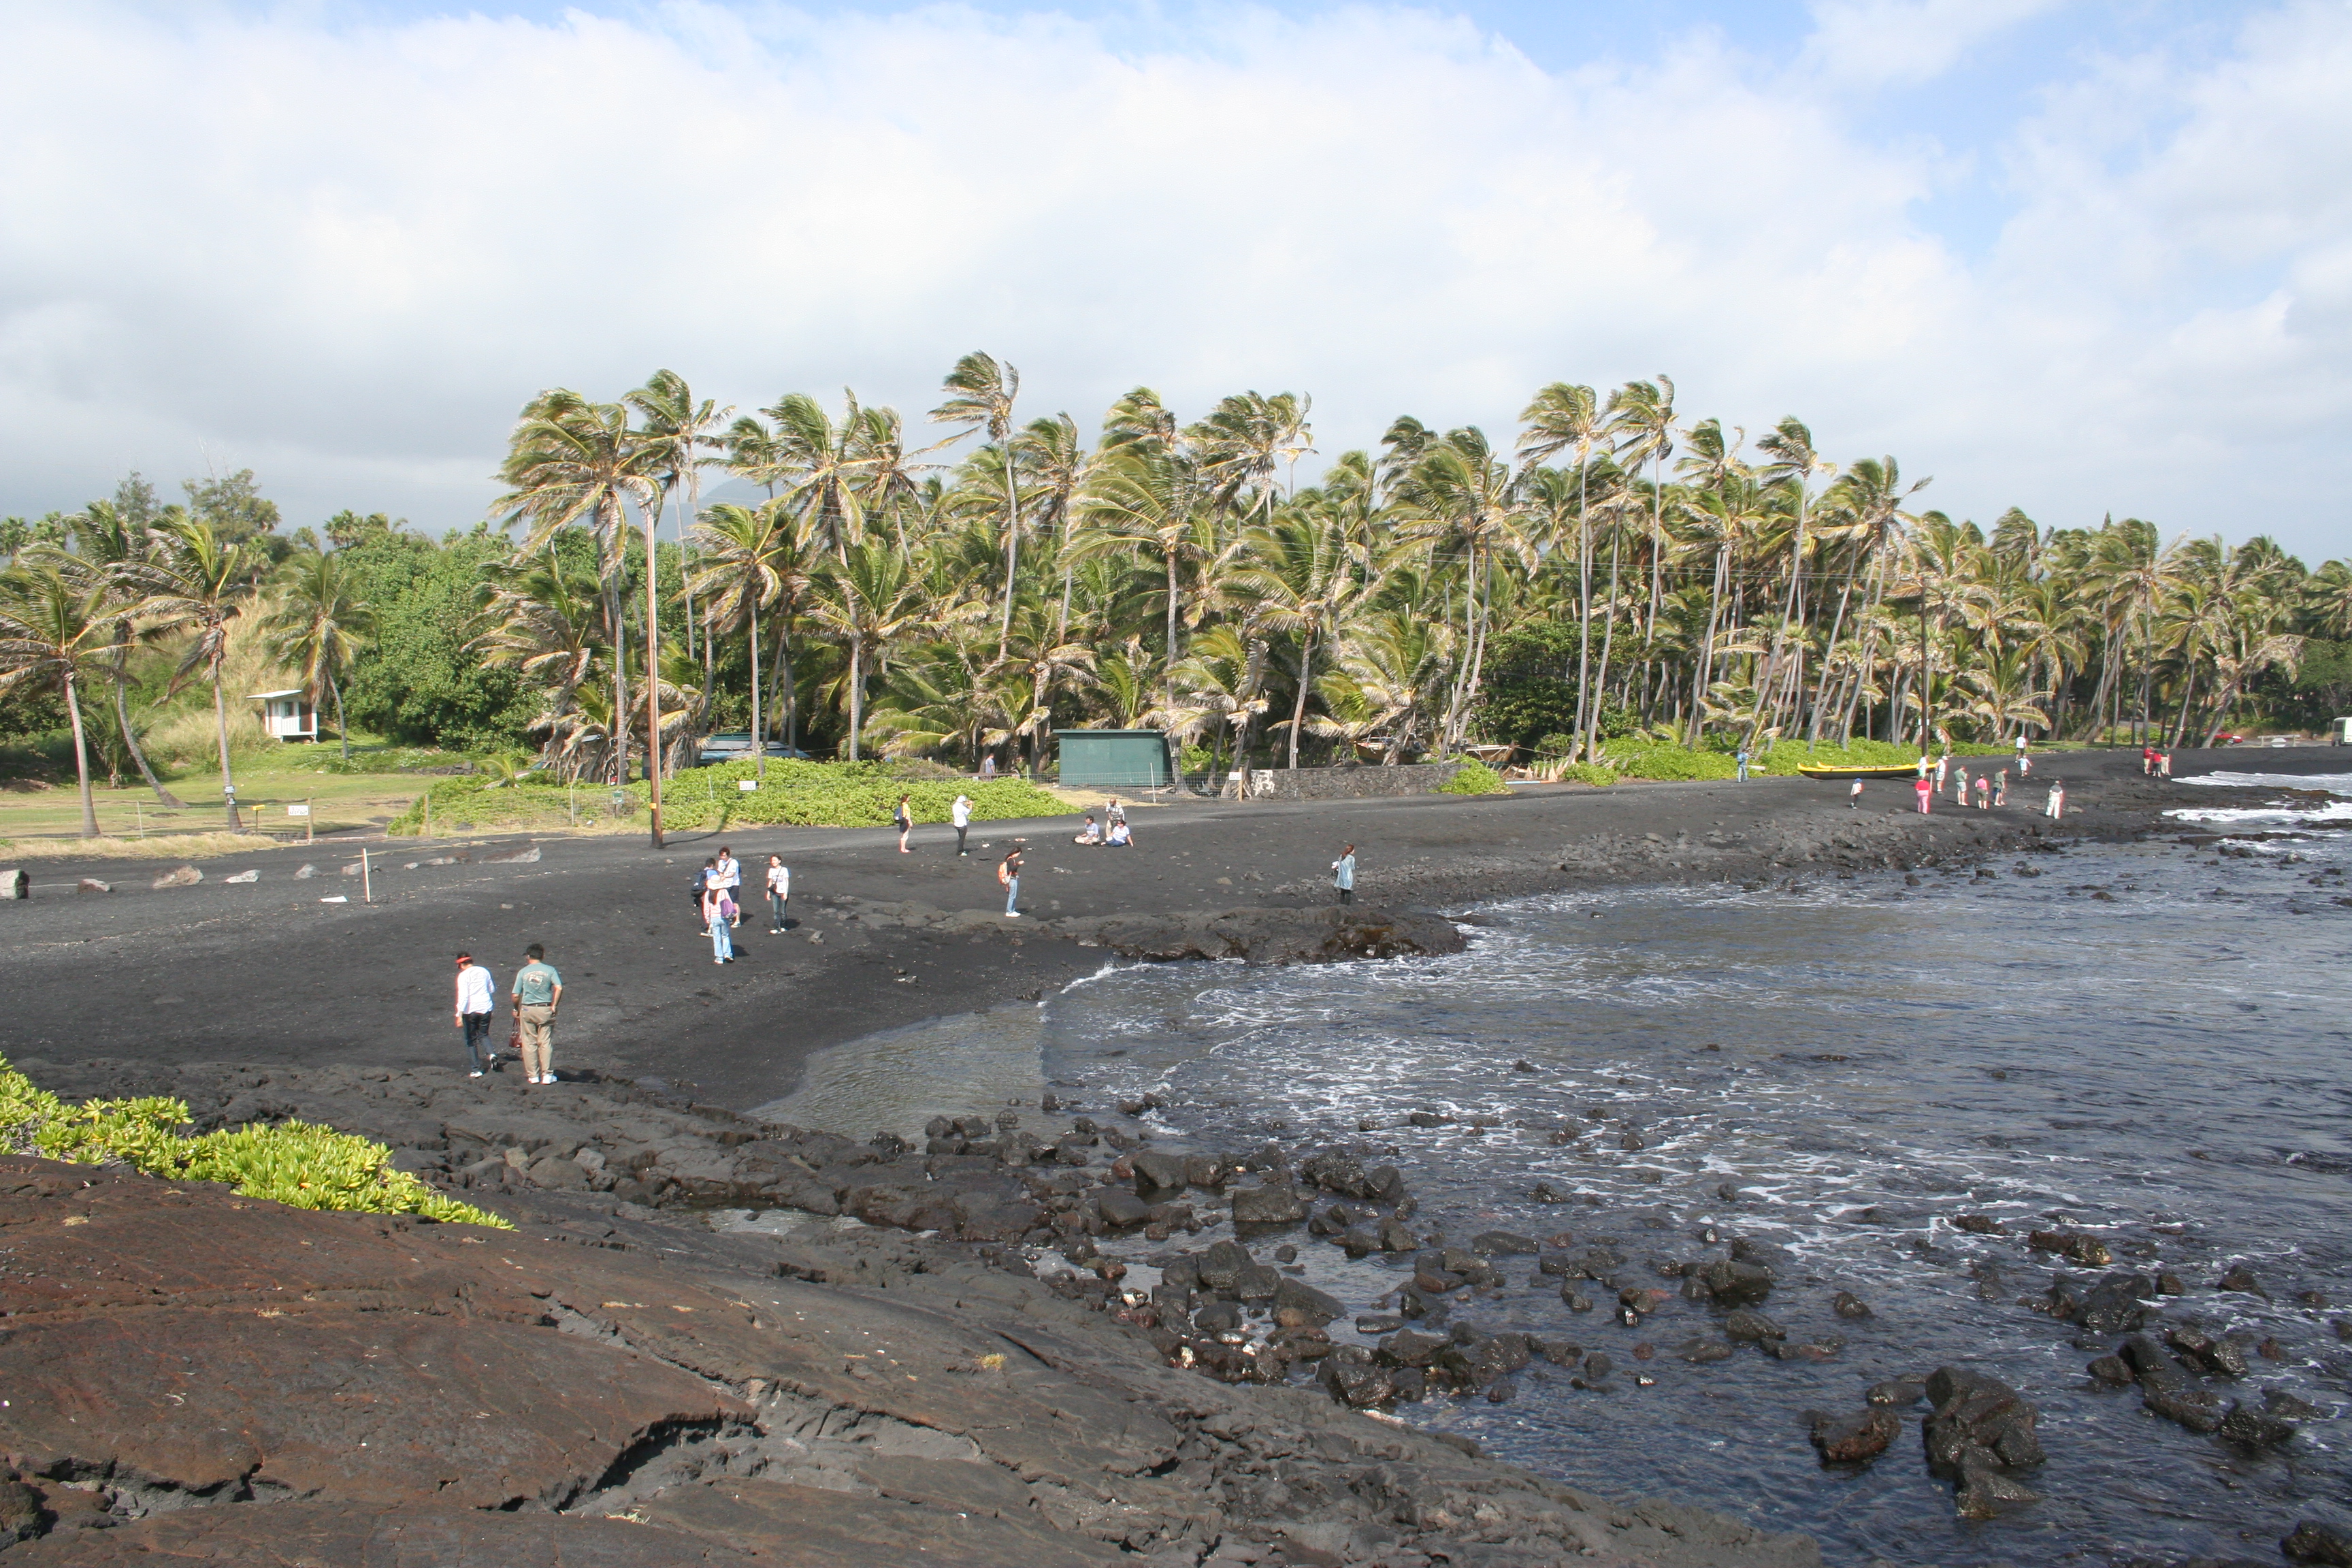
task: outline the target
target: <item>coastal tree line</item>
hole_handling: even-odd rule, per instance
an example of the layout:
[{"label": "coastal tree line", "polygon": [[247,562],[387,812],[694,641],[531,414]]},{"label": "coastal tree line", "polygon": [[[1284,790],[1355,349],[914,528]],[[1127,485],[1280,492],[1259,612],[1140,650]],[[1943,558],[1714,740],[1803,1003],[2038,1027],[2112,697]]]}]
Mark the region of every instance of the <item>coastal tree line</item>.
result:
[{"label": "coastal tree line", "polygon": [[194,482],[168,507],[139,479],[79,513],[0,526],[0,672],[21,730],[58,707],[67,730],[97,722],[163,794],[138,750],[138,705],[209,688],[230,766],[224,651],[242,618],[326,714],[405,741],[530,748],[563,776],[618,779],[680,767],[713,728],[748,728],[814,753],[1039,763],[1062,727],[1151,727],[1170,732],[1195,768],[1399,762],[1490,744],[1560,767],[1605,767],[1616,748],[2096,738],[2195,744],[2246,717],[2324,718],[2352,687],[2352,567],[2333,560],[2312,571],[2267,539],[2171,538],[2137,518],[2047,528],[2012,509],[1986,528],[1945,515],[1892,455],[1832,459],[1796,417],[1757,434],[1679,414],[1671,379],[1539,388],[1512,432],[1434,428],[1407,416],[1299,483],[1317,449],[1306,395],[1238,392],[1189,420],[1142,387],[1115,402],[1090,444],[1069,414],[1034,411],[1011,365],[977,353],[957,363],[919,426],[890,408],[793,393],[751,413],[719,407],[667,370],[612,402],[558,388],[530,401],[512,430],[491,517],[439,542],[352,511],[288,536],[249,473]]}]

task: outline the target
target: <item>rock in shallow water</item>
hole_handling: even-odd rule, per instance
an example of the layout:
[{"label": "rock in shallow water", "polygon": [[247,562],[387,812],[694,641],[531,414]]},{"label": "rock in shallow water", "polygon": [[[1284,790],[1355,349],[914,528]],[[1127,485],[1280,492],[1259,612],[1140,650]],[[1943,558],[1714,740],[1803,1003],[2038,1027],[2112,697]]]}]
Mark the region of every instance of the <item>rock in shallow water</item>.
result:
[{"label": "rock in shallow water", "polygon": [[1937,1369],[1927,1381],[1927,1394],[1935,1408],[1922,1429],[1931,1472],[1957,1482],[1956,1507],[1963,1518],[1988,1518],[2038,1500],[2038,1495],[2013,1479],[2011,1471],[2041,1465],[2046,1458],[2037,1436],[2038,1410],[2017,1391],[1994,1377],[1948,1365]]},{"label": "rock in shallow water", "polygon": [[1901,1428],[1901,1419],[1885,1406],[1875,1406],[1860,1414],[1842,1418],[1820,1414],[1812,1419],[1811,1436],[1825,1465],[1864,1465],[1883,1455]]}]

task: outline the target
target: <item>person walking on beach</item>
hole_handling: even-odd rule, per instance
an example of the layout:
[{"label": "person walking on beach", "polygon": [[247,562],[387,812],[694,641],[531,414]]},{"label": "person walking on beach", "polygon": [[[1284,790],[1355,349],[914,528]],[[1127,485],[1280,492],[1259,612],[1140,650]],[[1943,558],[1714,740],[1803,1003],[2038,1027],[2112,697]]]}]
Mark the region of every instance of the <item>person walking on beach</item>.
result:
[{"label": "person walking on beach", "polygon": [[1858,774],[1852,782],[1849,793],[1848,805],[1850,809],[1857,807],[1863,795],[1864,782]]},{"label": "person walking on beach", "polygon": [[2168,750],[2158,752],[2158,775],[2162,778],[2171,778],[2171,757]]},{"label": "person walking on beach", "polygon": [[2064,791],[2063,781],[2053,779],[2049,791],[2044,814],[2053,820],[2062,818],[2064,807]]},{"label": "person walking on beach", "polygon": [[898,852],[903,854],[909,853],[908,841],[913,825],[908,795],[902,793],[894,809],[893,821],[898,834]]},{"label": "person walking on beach", "polygon": [[790,893],[790,872],[778,855],[771,854],[765,872],[765,894],[772,911],[772,934],[783,934],[785,928],[785,913]]},{"label": "person walking on beach", "polygon": [[1744,743],[1736,752],[1736,776],[1738,782],[1747,782],[1750,761],[1750,753]]},{"label": "person walking on beach", "polygon": [[1994,807],[2001,807],[2006,805],[2006,795],[2009,775],[2008,770],[2004,768],[2000,771],[1995,787],[1992,803]]},{"label": "person walking on beach", "polygon": [[1931,815],[1934,786],[1927,773],[1923,773],[1916,781],[1915,787],[1917,803],[1917,810],[1920,815]]},{"label": "person walking on beach", "polygon": [[1964,807],[1968,805],[1969,779],[1967,768],[1963,765],[1955,769],[1955,798],[1958,805]]},{"label": "person walking on beach", "polygon": [[692,882],[690,900],[696,913],[698,934],[707,934],[708,921],[706,904],[708,891],[718,873],[719,859],[715,855],[707,858],[697,872]]},{"label": "person walking on beach", "polygon": [[495,981],[488,968],[476,964],[469,952],[460,952],[457,956],[455,1006],[457,1024],[463,1031],[469,1066],[468,1077],[483,1077],[487,1063],[495,1060],[495,1047],[491,1042],[491,1026],[495,1013]]},{"label": "person walking on beach", "polygon": [[2021,749],[2018,754],[2017,760],[2019,774],[2021,781],[2030,777],[2032,769],[2032,756]]},{"label": "person walking on beach", "polygon": [[546,962],[543,945],[534,942],[526,949],[526,963],[516,973],[509,998],[517,1017],[527,1083],[551,1084],[556,1081],[552,1069],[552,1032],[563,986],[561,973]]},{"label": "person walking on beach", "polygon": [[2028,737],[2021,728],[2014,740],[2015,758],[2021,767],[2027,755]]},{"label": "person walking on beach", "polygon": [[982,779],[993,779],[998,773],[996,760],[992,752],[982,757],[979,776]]},{"label": "person walking on beach", "polygon": [[1017,904],[1022,858],[1022,852],[1016,847],[1004,857],[997,868],[997,879],[1006,890],[1006,906],[1004,913],[1007,918],[1020,918]]},{"label": "person walking on beach", "polygon": [[731,927],[737,910],[727,889],[714,885],[707,890],[705,900],[705,916],[711,938],[715,963],[726,963],[734,957],[731,938]]},{"label": "person walking on beach", "polygon": [[1946,752],[1937,761],[1934,773],[1936,788],[1939,791],[1947,782],[1952,763],[1949,752]]},{"label": "person walking on beach", "polygon": [[1332,863],[1334,883],[1339,903],[1344,906],[1352,904],[1354,873],[1356,868],[1355,847],[1350,843],[1344,847],[1340,857]]},{"label": "person walking on beach", "polygon": [[967,795],[960,793],[952,804],[950,812],[951,823],[957,834],[959,858],[967,856],[967,837],[971,816],[972,803]]}]

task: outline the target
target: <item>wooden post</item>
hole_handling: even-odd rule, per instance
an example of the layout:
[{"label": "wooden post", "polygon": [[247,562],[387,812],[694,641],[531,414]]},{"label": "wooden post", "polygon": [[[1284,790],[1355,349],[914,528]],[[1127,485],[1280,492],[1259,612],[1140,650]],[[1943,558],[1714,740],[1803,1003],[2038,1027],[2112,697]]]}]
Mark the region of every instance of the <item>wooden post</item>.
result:
[{"label": "wooden post", "polygon": [[568,797],[568,806],[571,826],[575,832],[578,826],[576,804],[576,776],[568,783],[567,790]]},{"label": "wooden post", "polygon": [[369,852],[363,846],[362,850],[362,874],[363,903],[372,903],[372,882],[369,866]]},{"label": "wooden post", "polygon": [[421,837],[429,839],[431,836],[431,809],[430,788],[429,783],[425,795],[423,807],[423,821]]},{"label": "wooden post", "polygon": [[305,807],[306,827],[306,845],[315,843],[315,797],[306,797]]}]

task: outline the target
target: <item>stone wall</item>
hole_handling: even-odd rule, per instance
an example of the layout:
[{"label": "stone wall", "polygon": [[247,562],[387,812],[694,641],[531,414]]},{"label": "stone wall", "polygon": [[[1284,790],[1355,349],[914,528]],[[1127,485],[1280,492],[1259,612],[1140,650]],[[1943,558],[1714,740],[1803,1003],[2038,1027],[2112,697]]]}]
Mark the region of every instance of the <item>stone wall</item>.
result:
[{"label": "stone wall", "polygon": [[1273,769],[1255,770],[1251,775],[1251,798],[1299,800],[1356,798],[1408,795],[1433,793],[1461,769],[1460,762],[1436,763],[1327,767],[1297,770]]}]

